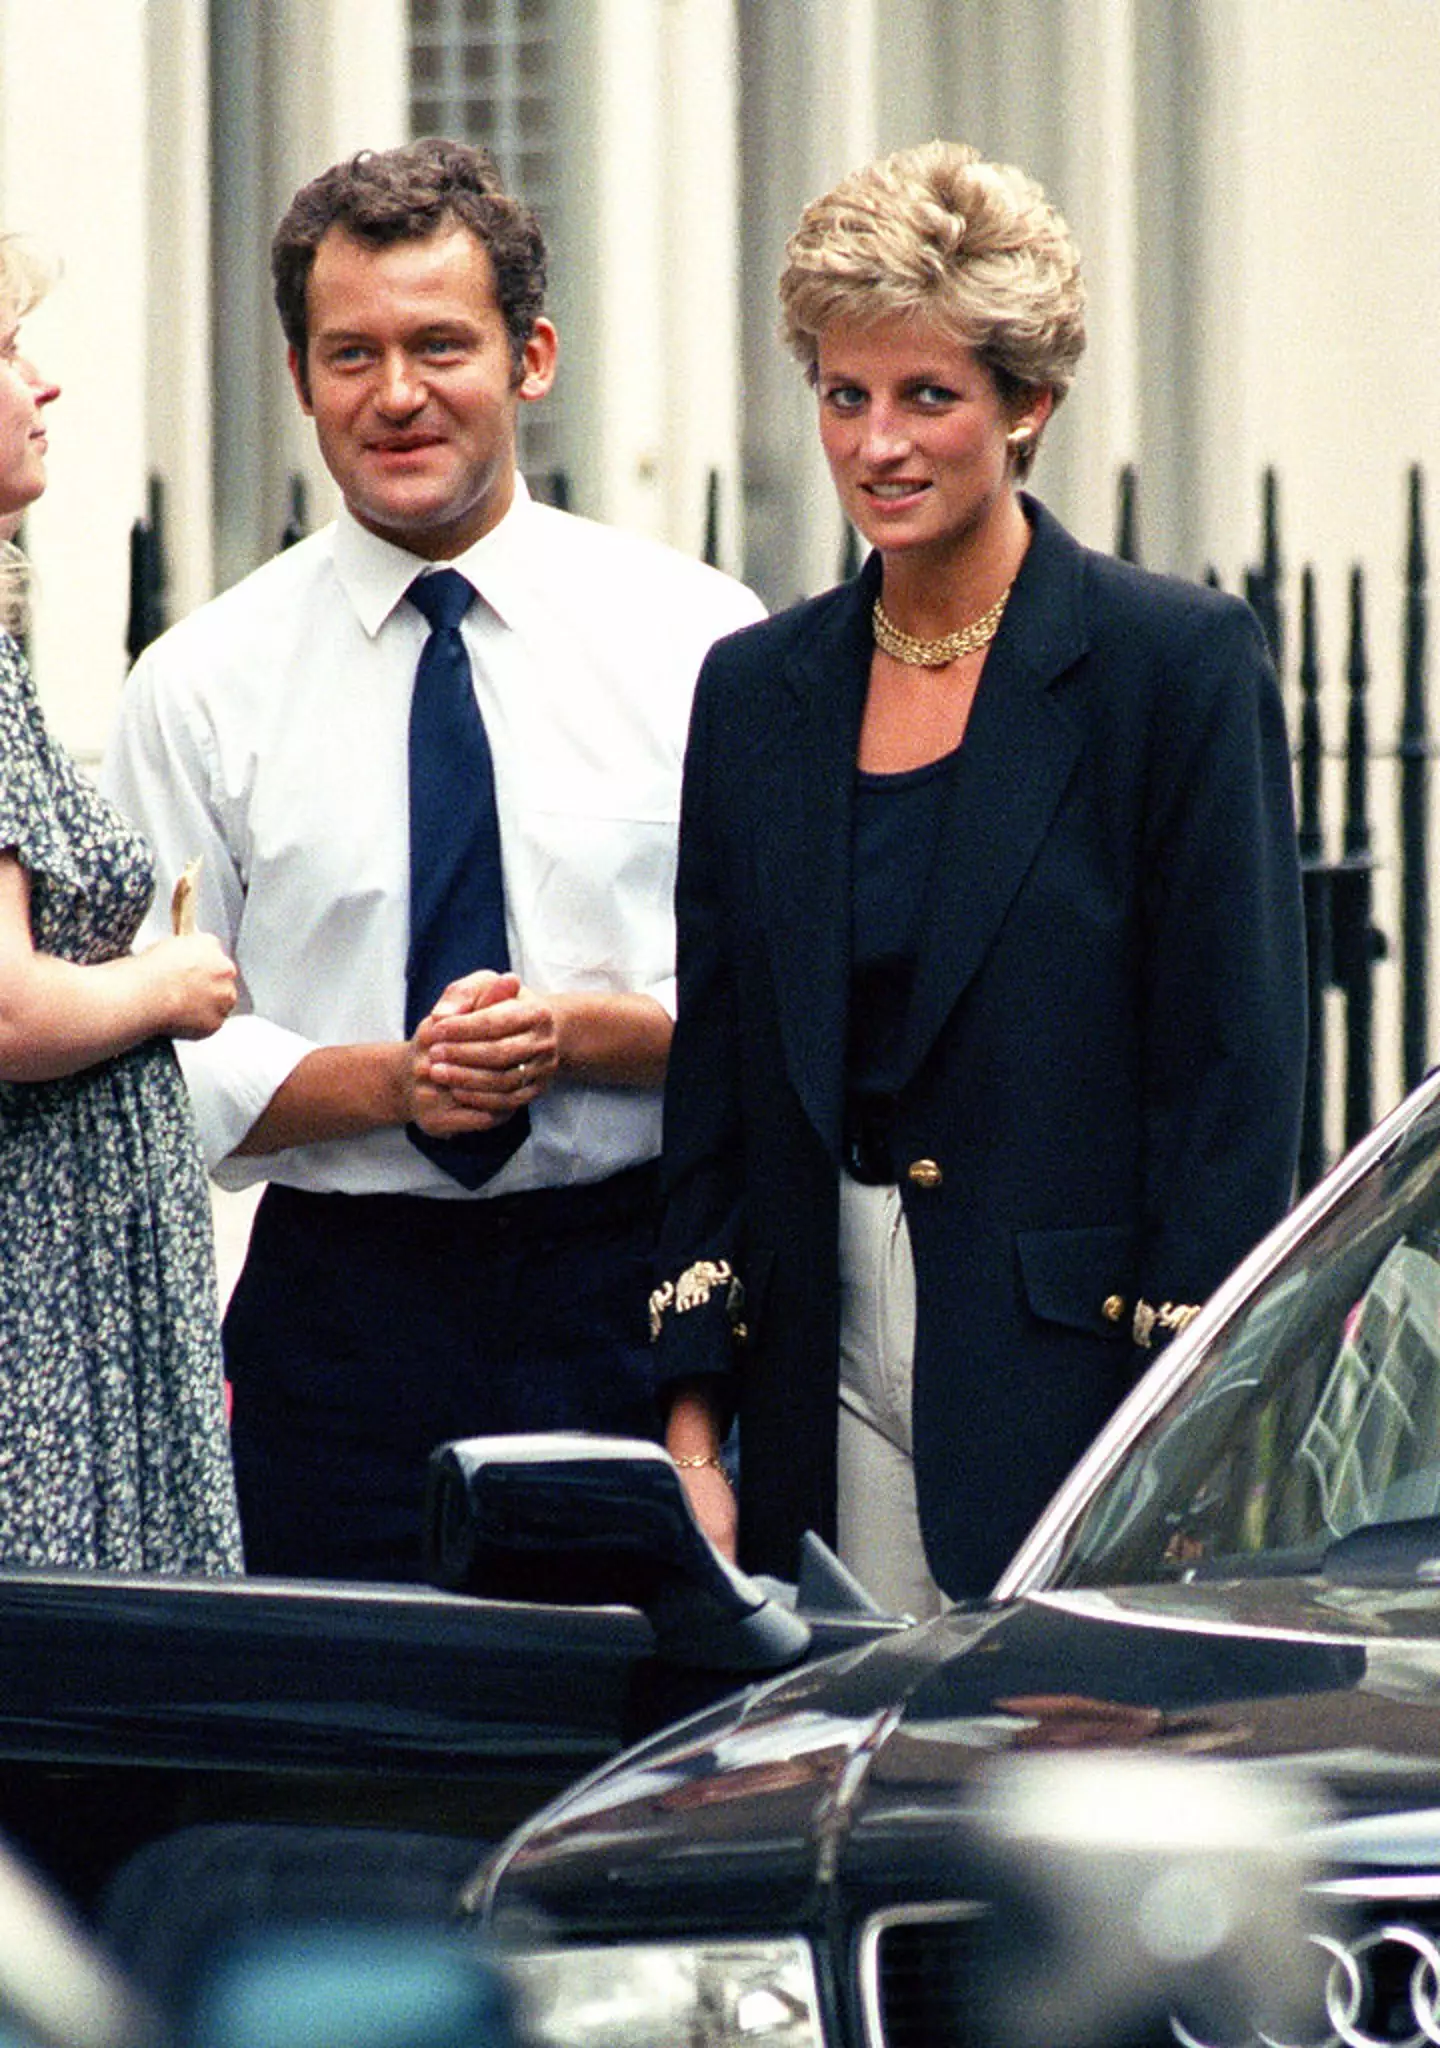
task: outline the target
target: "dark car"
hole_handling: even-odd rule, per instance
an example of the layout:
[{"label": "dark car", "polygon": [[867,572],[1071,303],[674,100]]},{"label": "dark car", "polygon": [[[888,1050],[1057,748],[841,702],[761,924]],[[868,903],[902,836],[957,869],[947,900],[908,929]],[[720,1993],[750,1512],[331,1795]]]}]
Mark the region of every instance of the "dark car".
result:
[{"label": "dark car", "polygon": [[[0,1570],[0,1835],[92,1925],[145,1993],[169,2001],[223,1938],[317,1919],[439,1925],[478,1858],[538,1806],[643,1735],[767,1672],[894,1627],[818,1557],[799,1612],[725,1566],[692,1528],[672,1464],[655,1446],[573,1439],[516,1440],[437,1455],[430,1508],[435,1585],[387,1586],[257,1579],[222,1581],[38,1570]],[[484,1483],[491,1524],[473,1512]]]},{"label": "dark car", "polygon": [[[522,1826],[466,1887],[464,1907],[490,1935],[510,1942],[539,2041],[581,2048],[744,2042],[763,2048],[943,2048],[943,2043],[1240,2042],[1308,2048],[1416,2048],[1440,2043],[1440,1078],[1431,1078],[1305,1201],[1162,1356],[1045,1514],[990,1600],[755,1684],[593,1774]],[[1287,1897],[1295,1902],[1246,1953],[1242,1931]]]}]

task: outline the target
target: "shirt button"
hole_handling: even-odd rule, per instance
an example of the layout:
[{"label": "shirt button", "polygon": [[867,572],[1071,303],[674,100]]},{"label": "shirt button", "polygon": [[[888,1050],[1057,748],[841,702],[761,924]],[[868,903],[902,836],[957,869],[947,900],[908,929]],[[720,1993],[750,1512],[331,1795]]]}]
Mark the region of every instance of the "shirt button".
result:
[{"label": "shirt button", "polygon": [[1110,1324],[1117,1325],[1125,1319],[1127,1304],[1124,1298],[1117,1294],[1111,1294],[1105,1299],[1101,1309],[1102,1316]]},{"label": "shirt button", "polygon": [[911,1184],[918,1188],[928,1190],[939,1187],[943,1180],[942,1169],[935,1160],[927,1158],[921,1158],[911,1163],[907,1170],[907,1177]]}]

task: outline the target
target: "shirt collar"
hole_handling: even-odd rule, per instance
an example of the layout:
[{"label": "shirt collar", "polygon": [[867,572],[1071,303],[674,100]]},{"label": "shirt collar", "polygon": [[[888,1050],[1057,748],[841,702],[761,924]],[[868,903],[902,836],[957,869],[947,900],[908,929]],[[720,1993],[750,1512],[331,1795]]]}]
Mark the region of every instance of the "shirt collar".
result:
[{"label": "shirt collar", "polygon": [[367,530],[343,504],[336,522],[334,559],[337,576],[367,636],[374,638],[403,598],[413,579],[425,570],[452,565],[468,577],[502,621],[513,625],[516,603],[521,591],[534,507],[523,478],[516,473],[512,503],[497,525],[447,565],[421,558]]}]

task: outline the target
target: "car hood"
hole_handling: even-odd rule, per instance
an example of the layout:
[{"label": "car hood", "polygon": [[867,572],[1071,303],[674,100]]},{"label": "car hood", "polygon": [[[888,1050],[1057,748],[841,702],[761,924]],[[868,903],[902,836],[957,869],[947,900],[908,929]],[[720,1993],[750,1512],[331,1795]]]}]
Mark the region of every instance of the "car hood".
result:
[{"label": "car hood", "polygon": [[[1330,1812],[1348,1823],[1346,1854],[1404,1862],[1416,1812],[1440,1807],[1440,1591],[1260,1578],[1118,1591],[1038,1593],[1002,1606],[963,1611],[797,1672],[704,1715],[605,1769],[526,1825],[470,1895],[502,1919],[509,1908],[539,1912],[565,1930],[614,1931],[641,1915],[649,1927],[805,1923],[824,1913],[835,1886],[883,1897],[903,1869],[907,1889],[951,1889],[996,1760],[1024,1751],[1116,1750],[1194,1754],[1283,1767],[1322,1792]],[[1440,1821],[1426,1832],[1424,1853],[1435,1863]]]}]

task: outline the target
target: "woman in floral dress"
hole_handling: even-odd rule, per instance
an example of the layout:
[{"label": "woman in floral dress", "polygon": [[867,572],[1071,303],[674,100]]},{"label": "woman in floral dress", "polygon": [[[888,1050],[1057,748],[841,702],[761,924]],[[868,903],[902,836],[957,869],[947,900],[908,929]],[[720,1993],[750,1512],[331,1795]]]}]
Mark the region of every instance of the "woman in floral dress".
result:
[{"label": "woman in floral dress", "polygon": [[45,489],[45,408],[59,393],[19,352],[18,323],[38,295],[43,279],[18,245],[0,238],[0,1038],[0,1564],[222,1574],[241,1569],[240,1539],[225,1421],[210,1213],[206,1185],[171,1038],[208,1036],[235,1003],[235,969],[213,937],[193,934],[130,952],[155,884],[148,847],[94,790],[48,733],[14,632],[23,590],[23,565],[9,541],[26,507]]}]

